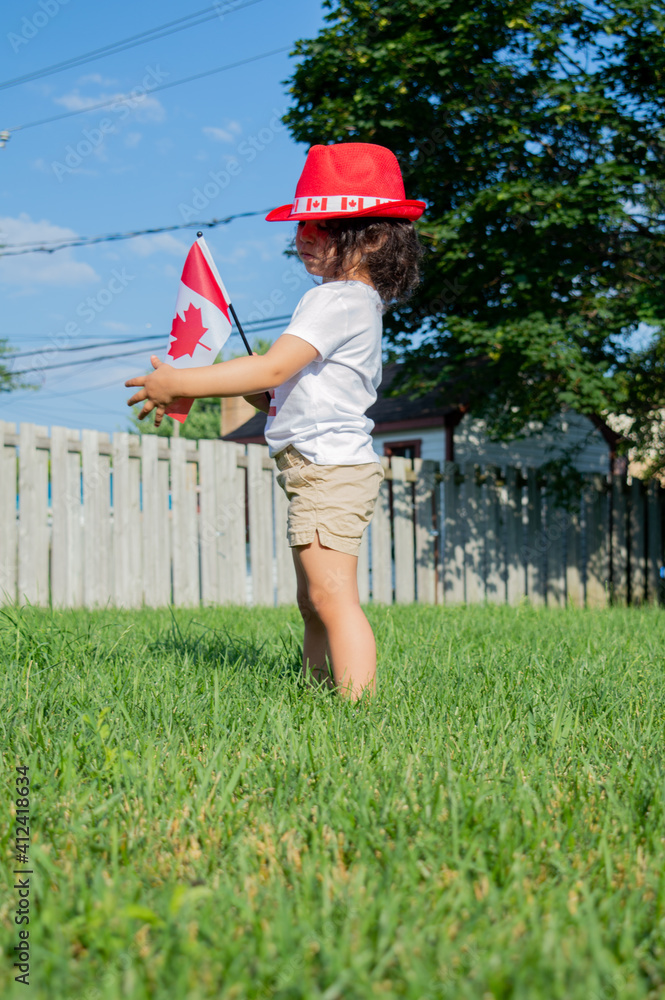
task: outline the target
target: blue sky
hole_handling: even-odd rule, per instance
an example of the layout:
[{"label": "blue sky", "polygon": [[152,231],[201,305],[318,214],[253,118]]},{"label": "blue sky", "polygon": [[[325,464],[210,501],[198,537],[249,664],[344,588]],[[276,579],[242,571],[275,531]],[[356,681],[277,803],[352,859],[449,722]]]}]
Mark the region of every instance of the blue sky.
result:
[{"label": "blue sky", "polygon": [[[138,90],[132,105],[96,110],[46,125],[15,131],[0,153],[0,243],[14,244],[146,229],[270,208],[291,200],[307,149],[293,141],[279,120],[289,102],[283,82],[294,70],[288,51],[200,80],[153,93],[156,86],[285,46],[291,48],[296,39],[315,35],[324,22],[318,0],[260,0],[246,7],[220,0],[215,18],[206,23],[90,63],[0,91],[0,132]],[[61,348],[162,333],[165,353],[184,258],[196,234],[193,229],[94,246],[0,258],[0,292],[3,304],[0,334],[17,351],[44,349],[36,364],[56,365],[87,356]],[[93,4],[77,0],[24,0],[3,6],[0,21],[0,83],[43,68],[203,9],[211,4],[171,0]],[[287,223],[266,223],[260,215],[206,231],[206,238],[242,322],[290,313],[311,281],[298,265],[282,255],[294,231]],[[36,372],[39,389],[0,395],[0,420],[112,431],[129,427],[124,379],[145,370],[152,346],[143,355]],[[229,349],[243,350],[237,334],[228,343]],[[118,348],[98,349],[97,354],[114,353]]]}]

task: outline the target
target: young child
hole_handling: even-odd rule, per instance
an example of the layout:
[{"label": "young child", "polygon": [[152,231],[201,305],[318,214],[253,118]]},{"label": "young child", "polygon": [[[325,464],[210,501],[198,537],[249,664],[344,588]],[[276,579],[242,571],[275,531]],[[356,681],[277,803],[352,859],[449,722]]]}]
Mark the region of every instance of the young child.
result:
[{"label": "young child", "polygon": [[[373,632],[360,606],[357,584],[357,562],[362,534],[369,523],[384,474],[371,440],[372,422],[364,415],[375,400],[381,377],[382,312],[390,304],[406,297],[418,283],[421,249],[412,222],[423,213],[425,202],[406,200],[400,169],[394,154],[384,147],[363,142],[311,147],[292,202],[268,213],[267,221],[298,221],[295,248],[308,273],[323,280],[302,297],[287,328],[264,355],[239,358],[205,368],[175,369],[153,357],[154,373],[126,381],[126,386],[141,386],[127,405],[144,402],[139,420],[154,410],[157,427],[167,407],[178,397],[242,396],[268,413],[265,436],[279,471],[277,480],[289,499],[288,534],[297,576],[297,600],[304,622],[303,668],[305,676],[331,685],[353,700],[376,690],[376,650]],[[272,405],[268,406],[264,391],[271,390]],[[334,682],[329,677],[327,660],[332,668]]]}]

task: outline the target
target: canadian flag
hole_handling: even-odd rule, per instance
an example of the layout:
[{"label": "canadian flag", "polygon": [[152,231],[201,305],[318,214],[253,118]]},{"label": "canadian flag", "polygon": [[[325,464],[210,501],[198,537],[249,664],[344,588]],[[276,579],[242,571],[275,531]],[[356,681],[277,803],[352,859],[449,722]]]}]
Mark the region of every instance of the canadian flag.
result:
[{"label": "canadian flag", "polygon": [[[230,335],[232,327],[229,311],[230,299],[204,239],[200,237],[193,244],[184,263],[167,352],[167,362],[177,369],[206,366],[213,363]],[[166,409],[166,413],[183,424],[194,400],[187,398],[181,398]]]}]

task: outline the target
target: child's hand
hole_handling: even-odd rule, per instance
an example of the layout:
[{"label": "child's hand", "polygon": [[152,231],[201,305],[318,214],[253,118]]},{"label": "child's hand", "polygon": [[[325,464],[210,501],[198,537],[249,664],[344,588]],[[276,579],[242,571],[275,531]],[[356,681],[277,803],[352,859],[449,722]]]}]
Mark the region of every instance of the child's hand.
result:
[{"label": "child's hand", "polygon": [[143,387],[128,400],[129,406],[146,401],[138,417],[139,421],[144,419],[151,411],[155,409],[155,428],[160,425],[166,409],[170,405],[179,397],[174,391],[174,385],[176,370],[171,366],[160,361],[157,356],[151,356],[151,362],[155,371],[147,375],[130,379],[125,382],[126,387],[139,386]]}]

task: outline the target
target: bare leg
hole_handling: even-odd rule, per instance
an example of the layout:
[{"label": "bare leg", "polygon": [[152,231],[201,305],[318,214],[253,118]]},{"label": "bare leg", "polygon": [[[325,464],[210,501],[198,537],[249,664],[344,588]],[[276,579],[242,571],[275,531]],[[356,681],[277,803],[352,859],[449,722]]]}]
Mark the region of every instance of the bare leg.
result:
[{"label": "bare leg", "polygon": [[328,664],[330,660],[327,635],[325,627],[309,600],[308,593],[307,579],[299,557],[299,549],[293,547],[292,551],[297,580],[297,601],[305,625],[303,648],[303,674],[306,680],[313,680],[316,684],[325,683],[330,689],[334,688],[334,683],[331,676]]},{"label": "bare leg", "polygon": [[[371,627],[360,606],[357,584],[357,557],[322,546],[317,533],[311,544],[294,549],[297,571],[301,568],[303,575],[299,580],[299,595],[303,576],[306,584],[306,607],[313,611],[309,662],[324,663],[323,634],[327,635],[329,653],[335,684],[342,694],[356,701],[366,689],[373,695],[376,690],[376,647]],[[318,621],[323,625],[323,633],[319,627]]]}]

